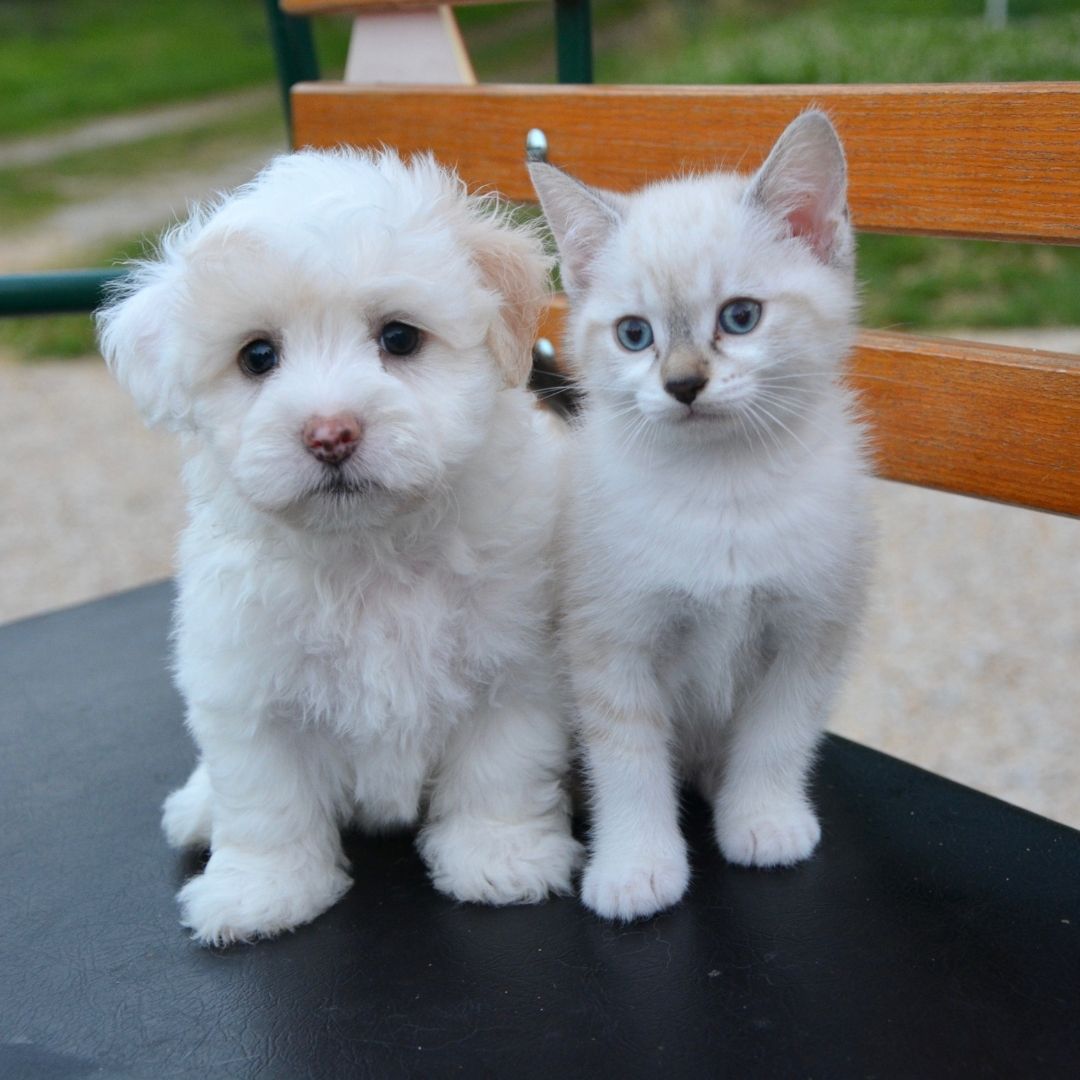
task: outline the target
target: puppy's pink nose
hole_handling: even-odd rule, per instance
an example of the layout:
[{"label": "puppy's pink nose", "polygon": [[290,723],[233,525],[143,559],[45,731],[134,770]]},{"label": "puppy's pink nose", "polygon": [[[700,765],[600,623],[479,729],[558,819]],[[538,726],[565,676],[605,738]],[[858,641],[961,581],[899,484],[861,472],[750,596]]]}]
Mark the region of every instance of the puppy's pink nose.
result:
[{"label": "puppy's pink nose", "polygon": [[311,454],[324,463],[336,465],[341,463],[351,456],[360,441],[362,429],[359,419],[349,414],[340,414],[328,417],[315,416],[309,419],[303,429],[303,439],[306,447]]}]

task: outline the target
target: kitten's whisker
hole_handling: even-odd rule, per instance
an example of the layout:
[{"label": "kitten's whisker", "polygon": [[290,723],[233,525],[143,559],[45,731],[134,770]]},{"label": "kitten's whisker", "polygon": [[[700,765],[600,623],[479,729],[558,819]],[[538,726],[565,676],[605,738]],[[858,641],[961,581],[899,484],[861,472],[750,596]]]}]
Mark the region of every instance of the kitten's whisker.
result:
[{"label": "kitten's whisker", "polygon": [[747,442],[752,442],[751,434],[756,434],[761,445],[762,451],[765,455],[770,467],[773,465],[773,459],[761,435],[756,426],[751,423],[749,416],[741,411],[734,414],[740,426],[740,430],[743,434]]},{"label": "kitten's whisker", "polygon": [[774,433],[763,419],[754,403],[746,400],[743,404],[745,414],[755,430],[760,434],[762,449],[769,461],[770,466],[774,466],[775,462],[764,441],[764,436],[768,435],[777,451],[782,453],[783,447]]},{"label": "kitten's whisker", "polygon": [[775,423],[788,433],[809,454],[813,453],[810,448],[790,427],[768,410],[769,409],[759,401],[755,403],[761,411]]},{"label": "kitten's whisker", "polygon": [[754,376],[759,382],[781,382],[794,381],[812,378],[825,379],[829,381],[834,381],[837,377],[833,372],[792,372],[788,373],[760,376],[761,375]]},{"label": "kitten's whisker", "polygon": [[[900,385],[910,385],[908,380],[860,371],[837,372],[839,373],[822,372],[787,373],[782,375],[775,375],[764,378],[758,377],[758,382],[785,382],[792,380],[811,378],[823,378],[846,382],[849,386],[853,383],[864,380],[889,383]],[[767,367],[759,370],[769,370]]]},{"label": "kitten's whisker", "polygon": [[809,397],[820,398],[822,395],[820,390],[815,387],[793,386],[786,383],[774,382],[770,380],[758,380],[758,388],[769,390],[775,392],[781,391],[785,394],[799,394]]},{"label": "kitten's whisker", "polygon": [[781,396],[764,391],[759,391],[759,397],[765,399],[773,408],[777,408],[793,416],[828,438],[832,433],[830,428],[816,421],[813,414],[808,410],[799,408],[793,403],[786,400]]},{"label": "kitten's whisker", "polygon": [[[834,369],[824,370],[798,371],[782,372],[779,377],[804,378],[818,377],[835,378],[840,374]],[[768,372],[785,366],[787,360],[781,359],[760,366],[757,370],[758,373]]]},{"label": "kitten's whisker", "polygon": [[[621,437],[616,445],[616,449],[620,456],[624,457],[629,453],[630,447],[648,423],[647,417],[638,412],[635,420],[624,429]],[[617,415],[621,417],[636,411],[636,406],[630,406]]]}]

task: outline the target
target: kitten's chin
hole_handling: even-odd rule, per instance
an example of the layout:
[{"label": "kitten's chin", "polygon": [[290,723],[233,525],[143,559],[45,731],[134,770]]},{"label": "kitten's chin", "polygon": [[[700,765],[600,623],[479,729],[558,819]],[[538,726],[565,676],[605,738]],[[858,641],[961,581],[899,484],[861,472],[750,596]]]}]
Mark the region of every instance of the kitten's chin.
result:
[{"label": "kitten's chin", "polygon": [[698,437],[722,439],[734,436],[740,430],[740,413],[735,409],[712,404],[708,406],[682,406],[650,415],[646,414],[651,422],[673,433],[684,433],[689,437]]}]

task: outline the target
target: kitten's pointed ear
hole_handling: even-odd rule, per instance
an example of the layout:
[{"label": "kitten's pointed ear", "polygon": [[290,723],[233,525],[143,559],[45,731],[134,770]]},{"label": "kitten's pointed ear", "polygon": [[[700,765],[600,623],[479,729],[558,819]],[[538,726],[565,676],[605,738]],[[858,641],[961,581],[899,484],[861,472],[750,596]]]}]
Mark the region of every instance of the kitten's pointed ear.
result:
[{"label": "kitten's pointed ear", "polygon": [[766,160],[752,180],[745,197],[775,218],[784,221],[790,234],[804,239],[825,264],[848,265],[851,261],[853,238],[846,204],[847,172],[845,155],[837,133],[826,115],[818,110],[810,110],[797,117],[781,135]]},{"label": "kitten's pointed ear", "polygon": [[595,256],[624,216],[624,199],[616,194],[587,186],[556,167],[543,162],[529,162],[528,169],[543,211],[557,244],[560,255],[560,272],[564,287],[571,294],[584,292],[591,279],[591,267]]}]

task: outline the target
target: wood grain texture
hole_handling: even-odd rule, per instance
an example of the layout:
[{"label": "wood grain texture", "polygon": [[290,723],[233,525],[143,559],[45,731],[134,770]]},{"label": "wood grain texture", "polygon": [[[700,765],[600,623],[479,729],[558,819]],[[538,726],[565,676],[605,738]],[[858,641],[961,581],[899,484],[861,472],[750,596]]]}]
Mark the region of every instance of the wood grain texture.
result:
[{"label": "wood grain texture", "polygon": [[280,0],[279,5],[282,10],[294,15],[311,15],[325,13],[336,13],[378,10],[396,10],[430,8],[440,6],[470,6],[491,5],[492,3],[527,2],[527,0],[447,0],[441,5],[433,0]]},{"label": "wood grain texture", "polygon": [[[876,474],[883,478],[1080,517],[1080,357],[1040,351],[887,332],[863,332],[848,365],[848,381],[859,393],[862,412],[871,430]],[[560,346],[565,318],[565,300],[561,296],[548,308],[539,333]],[[557,352],[556,367],[565,371]]]},{"label": "wood grain texture", "polygon": [[878,474],[886,478],[1080,517],[1080,358],[1055,353],[880,332],[864,332],[850,364],[850,383],[857,389],[872,428]]},{"label": "wood grain texture", "polygon": [[514,86],[373,88],[321,83],[293,87],[294,134],[297,146],[394,145],[403,151],[428,150],[459,169],[470,185],[495,187],[511,199],[527,201],[534,197],[523,165],[526,130],[540,126],[549,139],[550,159],[586,181],[625,190],[688,168],[755,168],[786,124],[812,103],[830,111],[846,147],[850,164],[852,212],[858,228],[871,231],[1080,244],[1080,83],[722,87],[604,87]]}]

